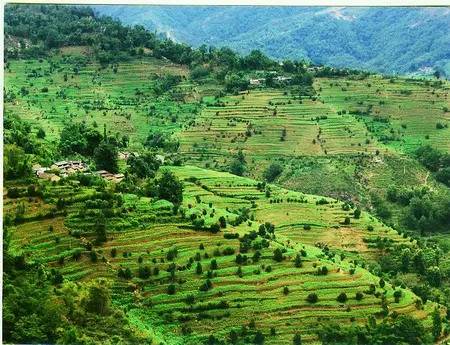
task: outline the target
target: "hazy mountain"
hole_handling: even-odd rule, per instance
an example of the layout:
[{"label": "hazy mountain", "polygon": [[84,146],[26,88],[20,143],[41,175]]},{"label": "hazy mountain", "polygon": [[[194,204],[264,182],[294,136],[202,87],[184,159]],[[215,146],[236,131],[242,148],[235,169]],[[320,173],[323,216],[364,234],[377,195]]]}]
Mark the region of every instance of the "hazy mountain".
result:
[{"label": "hazy mountain", "polygon": [[372,69],[377,71],[407,73],[439,68],[450,75],[450,8],[369,8],[305,7],[231,6],[94,6],[98,13],[118,18],[124,23],[133,25],[138,24],[165,34],[172,39],[196,46],[203,44],[218,46],[229,46],[244,54],[254,49],[260,49],[275,58],[307,58],[317,63]]}]

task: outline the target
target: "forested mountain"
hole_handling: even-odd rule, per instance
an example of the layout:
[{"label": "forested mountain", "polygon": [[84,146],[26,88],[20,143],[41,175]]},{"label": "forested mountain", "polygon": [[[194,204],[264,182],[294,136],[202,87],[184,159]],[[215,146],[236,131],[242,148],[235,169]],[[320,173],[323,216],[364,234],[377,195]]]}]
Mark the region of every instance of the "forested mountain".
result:
[{"label": "forested mountain", "polygon": [[151,30],[166,34],[170,38],[196,46],[204,44],[218,46],[227,46],[243,53],[247,53],[253,49],[259,49],[275,58],[306,58],[321,64],[359,68],[391,73],[432,72],[433,68],[450,75],[450,8],[353,8],[237,6],[197,6],[193,7],[171,6],[94,6],[98,13],[112,16],[127,24],[140,24]]}]

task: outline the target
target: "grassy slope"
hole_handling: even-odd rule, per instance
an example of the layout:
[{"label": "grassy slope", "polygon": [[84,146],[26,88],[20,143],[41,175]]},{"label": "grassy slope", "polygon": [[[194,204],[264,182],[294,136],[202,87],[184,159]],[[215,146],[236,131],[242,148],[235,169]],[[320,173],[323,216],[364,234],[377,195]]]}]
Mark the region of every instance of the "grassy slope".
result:
[{"label": "grassy slope", "polygon": [[[241,148],[246,156],[249,176],[259,178],[270,161],[279,160],[285,168],[277,183],[310,194],[355,198],[367,203],[369,191],[384,191],[389,184],[428,185],[445,193],[446,189],[427,177],[426,171],[406,155],[423,141],[445,150],[449,149],[450,138],[449,129],[436,130],[436,120],[448,124],[449,116],[440,109],[448,103],[447,88],[435,91],[414,83],[402,81],[393,84],[377,77],[362,81],[317,79],[315,86],[320,95],[317,101],[305,99],[301,103],[290,94],[277,90],[252,91],[247,95],[225,97],[226,107],[205,106],[204,110],[195,117],[196,100],[214,93],[215,85],[195,86],[183,81],[180,87],[186,90],[188,102],[177,103],[165,96],[155,99],[150,89],[155,79],[154,73],[187,74],[186,69],[156,60],[138,60],[119,65],[117,74],[110,69],[98,71],[98,65],[88,64],[75,75],[72,63],[63,63],[58,55],[52,59],[59,65],[52,72],[47,61],[12,61],[6,73],[5,88],[17,94],[16,100],[5,104],[5,111],[11,111],[47,130],[47,140],[56,140],[63,122],[72,116],[78,121],[96,122],[101,130],[104,123],[112,133],[128,134],[134,147],[138,146],[152,127],[175,133],[180,140],[182,153],[192,164],[219,169],[225,168],[235,152]],[[176,273],[184,284],[177,285],[178,293],[172,296],[165,294],[168,283],[167,263],[154,263],[150,260],[163,258],[168,248],[176,245],[179,250],[177,264],[184,265],[198,250],[201,241],[211,257],[215,248],[239,248],[237,240],[225,240],[222,236],[180,228],[186,222],[147,199],[126,194],[125,204],[130,210],[125,217],[110,219],[111,238],[99,252],[107,261],[92,264],[80,240],[68,235],[68,230],[93,225],[79,216],[79,197],[95,192],[87,188],[50,186],[47,202],[24,200],[28,215],[42,213],[62,195],[71,200],[66,218],[61,215],[49,220],[30,220],[18,226],[13,234],[16,248],[27,252],[30,258],[46,262],[62,271],[67,279],[75,280],[106,276],[116,280],[116,304],[132,306],[134,300],[143,309],[130,309],[128,316],[138,326],[156,332],[155,339],[170,339],[169,343],[181,343],[179,326],[171,337],[167,324],[182,314],[198,318],[200,313],[183,309],[182,297],[190,293],[197,295],[197,303],[217,302],[225,296],[230,304],[229,309],[207,311],[217,320],[186,321],[193,332],[192,343],[220,325],[228,331],[249,321],[252,314],[266,335],[270,326],[276,326],[278,333],[273,343],[286,343],[294,329],[299,329],[312,341],[311,326],[323,322],[322,317],[363,320],[366,316],[380,310],[380,299],[367,294],[361,302],[354,301],[354,293],[379,280],[358,265],[354,276],[349,275],[350,260],[371,262],[380,252],[372,246],[377,237],[408,243],[404,238],[366,213],[346,227],[340,224],[349,213],[342,210],[339,202],[316,206],[317,197],[272,186],[272,195],[269,199],[256,189],[254,180],[188,166],[172,169],[182,178],[197,177],[201,183],[186,182],[185,205],[187,214],[205,209],[210,213],[208,202],[213,202],[214,215],[205,217],[208,225],[222,215],[234,219],[237,208],[253,206],[248,196],[256,198],[255,221],[225,230],[242,234],[257,229],[259,223],[268,221],[275,224],[277,237],[263,253],[260,263],[243,266],[244,278],[237,277],[234,256],[220,256],[213,291],[202,293],[197,289],[207,278],[195,276],[194,268]],[[144,287],[137,294],[123,293],[128,284],[116,279],[119,266],[137,268],[139,254],[149,266],[161,268],[160,276],[150,278],[155,283],[135,281]],[[392,309],[411,313],[423,319],[427,314],[414,308],[415,296],[406,290],[400,304],[392,303],[392,288],[388,287],[387,292]],[[327,258],[315,245],[328,244],[332,250],[347,255],[345,260]],[[371,116],[337,115],[338,110],[363,110],[373,103],[373,112]],[[286,248],[289,259],[277,264],[270,258],[277,245]],[[308,254],[301,269],[294,268],[292,259],[302,247]],[[351,311],[338,305],[335,299],[340,291],[347,291]],[[401,141],[382,143],[379,139],[391,129],[400,134]],[[303,299],[314,288],[321,301],[311,307]],[[326,276],[314,276],[315,266],[326,264],[331,272]],[[373,121],[374,115],[391,118],[389,127]],[[71,253],[81,248],[85,253],[79,261],[70,260]],[[16,201],[6,199],[5,212],[14,211]],[[156,116],[148,119],[148,106],[156,105]],[[412,95],[399,95],[398,88],[412,89]],[[110,247],[117,247],[119,254],[115,259],[110,257]],[[26,96],[17,95],[23,85],[31,92]],[[287,202],[287,197],[298,200],[304,197],[309,203]],[[426,113],[431,119],[421,126],[421,114]],[[281,290],[286,284],[292,292],[285,297]],[[26,77],[34,68],[41,77]],[[61,255],[67,258],[60,268],[57,261]],[[210,95],[204,98],[206,104],[216,102]],[[58,97],[56,92],[65,89],[66,98]],[[264,272],[263,266],[272,265],[273,272]],[[211,259],[202,259],[205,272]],[[197,206],[194,195],[200,195],[202,203]],[[283,203],[269,203],[276,198],[283,198]],[[178,118],[176,124],[170,119],[175,112]],[[285,127],[286,141],[279,140]],[[311,230],[303,230],[303,224],[311,224]],[[370,223],[376,228],[371,232],[366,229]],[[133,253],[129,258],[122,255],[124,251]],[[245,134],[248,128],[253,133],[248,138]],[[48,93],[41,92],[44,86],[48,86]],[[69,74],[67,83],[63,78],[64,73]],[[79,49],[70,54],[83,54]],[[137,88],[144,94],[136,96]],[[259,268],[262,274],[252,273]]]},{"label": "grassy slope", "polygon": [[[68,235],[68,229],[88,228],[92,218],[87,214],[82,220],[78,219],[83,196],[95,193],[92,188],[48,185],[44,201],[37,199],[5,200],[5,212],[12,212],[19,201],[25,203],[27,220],[13,229],[13,247],[25,251],[31,260],[44,262],[61,271],[66,279],[77,281],[106,276],[114,280],[114,302],[128,310],[128,316],[135,326],[145,329],[151,328],[155,339],[163,340],[170,344],[195,344],[212,332],[221,337],[254,319],[259,330],[268,335],[270,327],[276,327],[277,335],[269,338],[272,344],[283,344],[291,341],[292,334],[300,330],[305,341],[315,341],[314,331],[317,325],[332,320],[348,323],[352,316],[357,324],[381,310],[381,299],[366,293],[361,301],[354,300],[356,292],[368,290],[370,284],[378,285],[378,279],[361,266],[361,262],[369,262],[383,252],[371,246],[371,239],[386,237],[394,242],[415,245],[364,212],[360,219],[352,219],[349,226],[339,224],[351,211],[343,211],[340,202],[328,198],[329,204],[316,205],[317,197],[272,186],[272,196],[268,198],[258,190],[254,180],[190,166],[180,167],[170,167],[185,183],[183,207],[188,215],[206,210],[206,224],[214,222],[222,215],[231,220],[236,217],[236,212],[243,207],[251,208],[254,220],[235,227],[228,225],[224,232],[244,234],[266,222],[274,222],[276,238],[269,241],[269,247],[261,250],[262,257],[259,262],[250,261],[242,266],[243,278],[238,277],[235,255],[223,255],[223,250],[228,247],[238,252],[240,242],[236,239],[224,239],[222,231],[217,234],[189,229],[186,222],[166,209],[164,204],[131,195],[124,195],[124,208],[130,211],[123,217],[111,217],[108,222],[109,241],[97,249],[99,261],[92,264],[81,240]],[[432,306],[429,302],[423,311],[415,307],[416,295],[402,288],[403,296],[398,304],[392,298],[393,289],[388,283],[385,289],[377,288],[379,292],[386,294],[390,310],[410,314],[425,320]],[[131,283],[117,278],[117,269],[128,267],[136,274],[139,256],[143,258],[143,265],[160,269],[160,274],[144,281],[135,277]],[[59,196],[64,196],[68,202],[66,217],[60,215],[53,219],[36,221],[28,218],[50,208]],[[169,281],[167,250],[174,247],[178,248],[175,296],[166,294]],[[218,261],[217,277],[212,278],[213,289],[202,293],[197,289],[204,282],[212,257]],[[202,275],[195,274],[195,261],[190,269],[186,266],[196,253],[201,253]],[[346,256],[327,256],[317,245],[319,241]],[[278,263],[272,259],[274,248],[286,248],[285,260]],[[306,251],[302,268],[294,268],[293,258],[302,249]],[[213,306],[207,311],[201,312],[202,305],[227,301],[230,306],[223,309]],[[304,300],[310,292],[316,292],[320,301],[313,305]],[[182,323],[193,331],[187,339],[180,338]],[[195,296],[194,308],[190,309],[183,299],[190,294]],[[336,302],[336,296],[344,291],[350,299],[345,303]],[[316,275],[317,268],[326,265],[330,273],[324,276]],[[82,258],[76,261],[70,255],[80,248],[83,252]],[[117,248],[117,255],[114,259],[110,253],[112,248]],[[311,230],[303,230],[302,224],[311,224]],[[289,287],[289,295],[283,295],[284,285]],[[64,264],[57,263],[60,256],[65,256]],[[274,199],[284,199],[281,203],[271,204]],[[251,258],[254,252],[252,248],[246,255]],[[366,230],[369,224],[375,227],[373,231]],[[200,242],[204,244],[205,250],[198,249]],[[272,272],[265,272],[267,266],[271,266]],[[49,231],[49,225],[53,225],[53,231]],[[202,201],[197,203],[196,196]]]},{"label": "grassy slope", "polygon": [[[5,90],[18,94],[23,86],[30,92],[25,96],[18,96],[15,101],[5,104],[5,111],[10,111],[19,115],[33,124],[43,127],[47,134],[49,140],[57,139],[63,123],[72,117],[76,121],[84,121],[91,126],[95,121],[101,131],[104,123],[112,134],[118,133],[129,135],[132,144],[140,145],[152,128],[165,131],[170,133],[179,129],[179,124],[172,121],[172,114],[176,114],[177,120],[181,122],[191,116],[196,106],[191,103],[175,103],[167,97],[155,98],[151,90],[159,75],[171,74],[185,76],[188,70],[180,66],[154,59],[139,59],[120,64],[116,74],[111,67],[102,70],[97,63],[89,63],[85,66],[79,66],[79,73],[74,72],[75,63],[63,59],[59,54],[50,60],[57,67],[51,68],[49,60],[19,60],[9,61],[9,68],[5,74]],[[190,83],[182,82],[178,87],[188,92],[191,88]],[[85,56],[82,48],[74,53],[72,48],[70,56]],[[155,116],[149,117],[149,108],[155,105]],[[66,98],[57,95],[62,89],[66,93]],[[34,69],[37,73],[37,77],[29,76]],[[44,87],[48,87],[48,92],[41,92]],[[67,81],[64,81],[64,74],[67,74]]]},{"label": "grassy slope", "polygon": [[[318,100],[305,99],[301,101],[293,93],[276,90],[253,90],[248,94],[223,98],[225,107],[216,104],[215,99],[205,98],[207,106],[197,118],[194,125],[178,134],[181,144],[181,150],[191,163],[216,169],[226,169],[233,155],[241,148],[247,159],[247,175],[259,179],[270,162],[278,161],[284,168],[283,173],[276,182],[289,188],[306,192],[354,200],[370,206],[370,194],[375,193],[385,197],[388,186],[408,187],[427,186],[438,193],[449,194],[448,188],[436,182],[429,174],[411,155],[419,146],[429,144],[445,152],[450,151],[450,128],[436,129],[436,123],[450,124],[450,113],[442,110],[449,105],[448,94],[449,84],[445,83],[442,88],[434,88],[421,81],[398,79],[393,83],[378,76],[374,76],[362,81],[358,80],[317,78],[315,84],[318,95]],[[394,224],[398,223],[399,206],[392,204]],[[371,108],[369,115],[356,115],[357,111],[364,112]],[[282,130],[286,130],[285,140],[281,140]]]}]

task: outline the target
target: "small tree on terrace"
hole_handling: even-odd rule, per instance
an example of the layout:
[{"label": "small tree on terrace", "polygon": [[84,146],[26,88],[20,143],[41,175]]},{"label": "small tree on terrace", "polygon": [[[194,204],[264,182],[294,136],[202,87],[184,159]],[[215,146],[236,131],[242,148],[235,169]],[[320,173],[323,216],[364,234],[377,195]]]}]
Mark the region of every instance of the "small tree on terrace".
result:
[{"label": "small tree on terrace", "polygon": [[277,248],[274,250],[274,254],[273,259],[278,262],[281,262],[283,259],[284,258],[281,249]]},{"label": "small tree on terrace", "polygon": [[264,177],[268,182],[272,182],[281,174],[283,170],[280,164],[276,163],[272,163],[267,169],[264,173]]},{"label": "small tree on terrace", "polygon": [[97,169],[100,170],[106,170],[115,174],[118,170],[118,151],[116,146],[110,143],[106,142],[102,142],[94,151],[94,157]]},{"label": "small tree on terrace", "polygon": [[183,197],[183,185],[181,181],[171,172],[166,170],[164,171],[162,176],[158,181],[158,198],[167,200],[177,205],[181,204]]},{"label": "small tree on terrace", "polygon": [[343,292],[339,294],[337,298],[337,301],[341,303],[345,303],[347,300],[347,296],[345,292]]}]

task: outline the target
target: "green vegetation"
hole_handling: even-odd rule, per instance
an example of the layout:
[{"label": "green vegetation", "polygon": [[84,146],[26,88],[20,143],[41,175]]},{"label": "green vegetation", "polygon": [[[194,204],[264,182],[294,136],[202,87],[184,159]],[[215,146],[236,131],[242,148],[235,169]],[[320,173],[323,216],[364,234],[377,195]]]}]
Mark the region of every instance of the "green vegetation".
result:
[{"label": "green vegetation", "polygon": [[[449,120],[442,107],[447,106],[448,82],[389,78],[346,69],[338,70],[294,61],[280,65],[257,51],[241,57],[229,49],[192,48],[161,39],[139,27],[126,28],[111,19],[95,17],[90,9],[79,7],[8,5],[6,11],[5,119],[4,124],[4,281],[3,292],[4,338],[7,343],[110,344],[220,344],[399,343],[429,343],[447,338],[450,300],[449,190],[447,181],[449,129],[434,127]],[[83,170],[59,168],[55,161],[83,161]],[[259,86],[249,82],[256,78],[266,78]],[[425,123],[419,115],[426,110],[429,117]],[[34,32],[37,21],[46,24]]]}]

